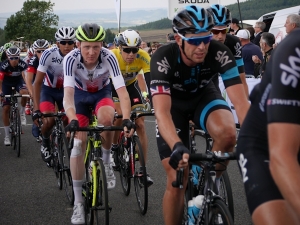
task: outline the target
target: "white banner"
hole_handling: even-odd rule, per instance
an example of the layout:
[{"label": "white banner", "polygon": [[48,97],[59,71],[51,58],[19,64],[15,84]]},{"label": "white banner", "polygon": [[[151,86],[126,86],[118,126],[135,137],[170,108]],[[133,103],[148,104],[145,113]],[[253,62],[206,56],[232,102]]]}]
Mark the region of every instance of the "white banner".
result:
[{"label": "white banner", "polygon": [[192,4],[197,5],[203,8],[206,8],[214,4],[219,4],[219,0],[168,0],[168,18],[172,21],[174,17],[178,11],[179,11],[187,5],[191,5]]},{"label": "white banner", "polygon": [[120,22],[121,8],[121,0],[114,0],[115,2],[115,6],[117,18],[118,26],[118,32],[120,32]]}]

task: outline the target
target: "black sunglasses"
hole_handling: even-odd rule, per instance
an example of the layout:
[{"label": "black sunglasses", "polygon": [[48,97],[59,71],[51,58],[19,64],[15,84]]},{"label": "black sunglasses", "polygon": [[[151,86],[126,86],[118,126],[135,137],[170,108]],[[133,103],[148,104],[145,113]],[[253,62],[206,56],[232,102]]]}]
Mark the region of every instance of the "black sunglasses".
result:
[{"label": "black sunglasses", "polygon": [[139,50],[139,48],[135,47],[131,47],[133,48],[122,48],[124,52],[129,54],[129,53],[133,52],[131,53],[136,54]]},{"label": "black sunglasses", "polygon": [[19,58],[19,56],[15,56],[17,57],[8,57],[10,61],[11,60],[18,60]]},{"label": "black sunglasses", "polygon": [[74,41],[60,41],[59,43],[62,45],[67,45],[65,44],[72,45],[74,44]]},{"label": "black sunglasses", "polygon": [[45,51],[46,50],[36,50],[37,53],[41,53]]}]

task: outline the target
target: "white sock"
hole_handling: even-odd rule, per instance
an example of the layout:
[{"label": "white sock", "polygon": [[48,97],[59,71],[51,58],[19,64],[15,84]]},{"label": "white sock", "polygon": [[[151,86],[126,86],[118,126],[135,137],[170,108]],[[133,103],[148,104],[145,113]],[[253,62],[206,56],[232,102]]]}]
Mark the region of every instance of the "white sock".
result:
[{"label": "white sock", "polygon": [[82,188],[83,180],[73,180],[74,197],[74,205],[79,203],[83,203],[84,201],[82,195]]},{"label": "white sock", "polygon": [[20,114],[25,114],[25,107],[21,106],[20,109]]},{"label": "white sock", "polygon": [[4,126],[5,133],[5,137],[9,137],[9,126]]},{"label": "white sock", "polygon": [[103,152],[102,159],[105,164],[106,162],[106,164],[111,162],[110,157],[110,148],[109,150],[105,149],[102,147],[102,154]]}]

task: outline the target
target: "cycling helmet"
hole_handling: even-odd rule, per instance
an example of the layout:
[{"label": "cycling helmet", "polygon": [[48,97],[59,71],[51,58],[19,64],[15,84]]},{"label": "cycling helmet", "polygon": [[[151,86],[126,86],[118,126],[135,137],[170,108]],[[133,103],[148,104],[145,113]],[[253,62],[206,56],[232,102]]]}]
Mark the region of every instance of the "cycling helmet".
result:
[{"label": "cycling helmet", "polygon": [[75,40],[75,31],[72,27],[68,27],[62,26],[64,27],[59,28],[55,34],[55,37],[57,41],[64,40]]},{"label": "cycling helmet", "polygon": [[98,25],[94,23],[87,23],[83,25],[78,27],[78,28],[76,31],[76,38],[80,41],[95,42],[99,42],[104,40],[106,33],[103,27]]},{"label": "cycling helmet", "polygon": [[4,51],[11,47],[13,47],[13,44],[11,43],[6,43],[5,45],[4,43],[3,49]]},{"label": "cycling helmet", "polygon": [[27,50],[27,56],[32,57],[34,54],[34,49],[35,48],[31,47]]},{"label": "cycling helmet", "polygon": [[57,47],[57,44],[52,44],[51,47],[54,48],[52,47]]},{"label": "cycling helmet", "polygon": [[35,41],[32,46],[34,49],[45,49],[49,47],[49,42],[47,40],[43,39],[39,39]]},{"label": "cycling helmet", "polygon": [[118,41],[118,39],[120,35],[120,33],[116,34],[116,35],[114,39],[114,43],[117,48],[119,46]]},{"label": "cycling helmet", "polygon": [[18,47],[14,46],[9,48],[6,50],[7,57],[8,56],[19,56],[21,51],[20,50]]},{"label": "cycling helmet", "polygon": [[4,51],[4,47],[2,45],[0,48],[0,52],[3,52]]},{"label": "cycling helmet", "polygon": [[129,29],[119,34],[118,43],[118,45],[124,46],[137,47],[140,45],[142,40],[141,39],[140,35],[134,30]]},{"label": "cycling helmet", "polygon": [[209,12],[205,9],[195,5],[188,5],[190,6],[185,6],[183,10],[179,11],[177,15],[174,18],[172,22],[173,26],[173,30],[177,33],[183,34],[190,33],[194,34],[196,33],[207,32],[211,30],[213,28],[214,24],[213,18]]},{"label": "cycling helmet", "polygon": [[231,22],[231,14],[230,10],[226,7],[218,4],[215,4],[210,7],[211,8],[206,9],[210,12],[214,19],[215,25],[216,26],[228,26]]}]

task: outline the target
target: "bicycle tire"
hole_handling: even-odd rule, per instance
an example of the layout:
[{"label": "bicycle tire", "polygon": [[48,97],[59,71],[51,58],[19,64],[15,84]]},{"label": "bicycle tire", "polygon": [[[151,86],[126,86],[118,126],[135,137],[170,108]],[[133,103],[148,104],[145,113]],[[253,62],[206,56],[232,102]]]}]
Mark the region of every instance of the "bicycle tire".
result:
[{"label": "bicycle tire", "polygon": [[16,130],[15,131],[15,148],[17,153],[17,157],[20,157],[21,143],[21,126],[19,110],[17,108],[15,112],[16,118],[15,116],[15,121],[16,127],[15,125]]},{"label": "bicycle tire", "polygon": [[[147,213],[148,203],[148,193],[147,174],[146,167],[144,159],[143,151],[141,143],[138,136],[133,136],[133,141],[134,145],[131,146],[136,147],[138,147],[139,151],[139,163],[138,162],[134,160],[135,164],[135,170],[134,183],[136,199],[138,204],[139,209],[141,214],[144,215]],[[142,170],[142,174],[140,174],[140,169]],[[136,149],[133,151],[135,154]],[[140,167],[137,165],[138,164],[140,164]]]},{"label": "bicycle tire", "polygon": [[118,158],[119,156],[119,163],[120,167],[119,168],[120,178],[122,189],[126,197],[127,196],[130,194],[131,184],[130,163],[129,160],[129,156],[127,151],[123,144],[123,140],[121,140],[121,142],[119,145]]},{"label": "bicycle tire", "polygon": [[[233,218],[232,220],[231,214],[227,206],[226,205],[223,200],[219,199],[215,199],[209,204],[208,213],[208,224],[211,225],[216,225],[220,224],[225,225],[234,225]],[[221,219],[222,221],[219,220]]]},{"label": "bicycle tire", "polygon": [[223,199],[225,203],[229,209],[230,212],[233,220],[234,222],[234,204],[232,192],[231,183],[227,171],[224,171],[220,179],[220,183],[219,194]]},{"label": "bicycle tire", "polygon": [[66,137],[62,134],[62,135],[60,138],[59,152],[60,158],[60,163],[62,171],[61,170],[62,178],[62,184],[66,194],[66,196],[71,205],[75,204],[74,203],[74,195],[73,186],[70,168],[70,156],[67,145],[67,141]]},{"label": "bicycle tire", "polygon": [[11,145],[14,151],[15,149],[16,151],[16,134],[17,130],[16,123],[16,112],[12,110],[11,121],[10,119],[11,127]]},{"label": "bicycle tire", "polygon": [[61,190],[62,190],[63,183],[62,182],[62,174],[60,164],[60,156],[58,151],[59,145],[60,144],[57,136],[53,134],[52,135],[52,144],[51,148],[52,154],[52,160],[51,158],[52,163],[52,167],[55,174],[55,175],[57,181],[57,185],[60,191]]}]

